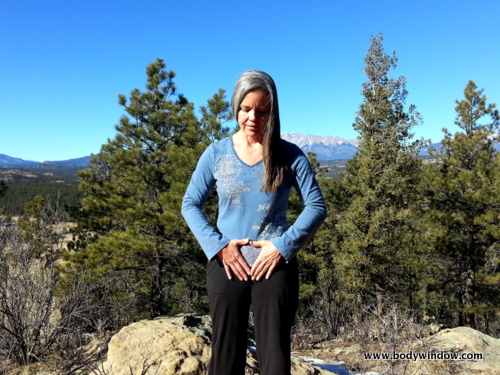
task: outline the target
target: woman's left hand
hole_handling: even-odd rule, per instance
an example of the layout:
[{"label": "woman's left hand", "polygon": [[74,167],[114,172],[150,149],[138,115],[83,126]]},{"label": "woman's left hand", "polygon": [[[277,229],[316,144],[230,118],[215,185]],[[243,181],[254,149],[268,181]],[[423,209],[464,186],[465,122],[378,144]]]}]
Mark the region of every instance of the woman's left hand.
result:
[{"label": "woman's left hand", "polygon": [[260,254],[256,261],[252,267],[250,273],[252,280],[259,281],[265,274],[265,278],[269,279],[274,269],[284,258],[279,251],[270,240],[263,240],[259,241],[250,241],[250,245],[256,247],[261,248]]}]

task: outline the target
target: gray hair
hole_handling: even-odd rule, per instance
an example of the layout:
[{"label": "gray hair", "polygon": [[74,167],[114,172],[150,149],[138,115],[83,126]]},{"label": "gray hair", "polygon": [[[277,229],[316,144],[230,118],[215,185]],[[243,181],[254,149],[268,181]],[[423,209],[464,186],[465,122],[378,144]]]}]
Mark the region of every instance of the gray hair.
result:
[{"label": "gray hair", "polygon": [[267,92],[269,96],[270,112],[269,120],[273,120],[279,126],[279,111],[277,91],[274,81],[267,73],[256,70],[250,70],[245,72],[241,75],[236,83],[232,96],[231,102],[234,118],[237,119],[240,105],[244,98],[249,92],[258,91],[263,91]]},{"label": "gray hair", "polygon": [[270,107],[270,111],[266,125],[263,130],[263,155],[265,166],[265,176],[262,187],[262,191],[275,192],[283,180],[283,168],[284,170],[283,156],[281,150],[280,123],[278,99],[277,91],[275,83],[271,76],[264,72],[256,70],[250,70],[243,73],[237,81],[233,92],[231,101],[232,109],[235,118],[237,121],[241,103],[246,95],[250,92],[259,91],[267,92]]}]

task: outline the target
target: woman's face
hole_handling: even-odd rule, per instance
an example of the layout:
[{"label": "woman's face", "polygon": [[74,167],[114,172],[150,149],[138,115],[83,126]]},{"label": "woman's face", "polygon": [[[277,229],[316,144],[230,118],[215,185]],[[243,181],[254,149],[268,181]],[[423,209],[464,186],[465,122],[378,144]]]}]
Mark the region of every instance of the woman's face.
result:
[{"label": "woman's face", "polygon": [[240,105],[238,113],[238,118],[237,120],[241,130],[248,136],[253,137],[262,137],[264,128],[265,128],[268,118],[270,110],[269,97],[267,92],[260,90],[256,91],[248,92],[243,99]]}]

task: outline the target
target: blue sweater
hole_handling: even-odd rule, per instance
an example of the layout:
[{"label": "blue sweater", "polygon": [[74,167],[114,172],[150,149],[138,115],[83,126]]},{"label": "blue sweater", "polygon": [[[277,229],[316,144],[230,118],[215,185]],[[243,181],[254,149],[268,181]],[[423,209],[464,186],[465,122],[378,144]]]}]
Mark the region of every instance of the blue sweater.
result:
[{"label": "blue sweater", "polygon": [[[308,159],[297,145],[281,140],[288,167],[282,184],[276,193],[261,192],[261,187],[264,174],[264,166],[262,160],[253,165],[249,165],[240,160],[234,148],[231,136],[209,146],[202,155],[194,172],[183,200],[182,213],[188,225],[194,234],[208,258],[211,259],[233,239],[271,240],[286,260],[290,261],[313,235],[326,217],[326,206]],[[216,229],[209,224],[202,210],[202,206],[214,185],[217,189],[219,210]],[[287,223],[286,214],[289,194],[292,186],[295,188],[304,206],[302,213],[291,226]],[[242,251],[248,263],[252,266],[251,253],[247,258],[246,251]]]}]

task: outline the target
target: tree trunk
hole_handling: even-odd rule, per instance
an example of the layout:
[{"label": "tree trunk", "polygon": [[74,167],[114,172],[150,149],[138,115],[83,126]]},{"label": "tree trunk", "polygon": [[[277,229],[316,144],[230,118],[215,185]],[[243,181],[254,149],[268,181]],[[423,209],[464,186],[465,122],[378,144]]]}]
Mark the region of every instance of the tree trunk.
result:
[{"label": "tree trunk", "polygon": [[150,312],[151,318],[155,318],[162,315],[164,313],[162,305],[162,299],[163,283],[162,278],[164,270],[164,263],[165,265],[164,257],[157,253],[154,259],[153,272],[151,280],[150,295],[151,308]]},{"label": "tree trunk", "polygon": [[459,317],[459,321],[460,325],[467,326],[475,329],[475,313],[471,310],[474,306],[475,302],[474,294],[475,274],[473,267],[469,267],[468,269],[461,274],[462,284],[462,289],[461,293],[460,298],[461,305],[463,310],[460,313]]},{"label": "tree trunk", "polygon": [[[376,292],[377,313],[380,316],[382,316],[384,311],[384,306],[383,295],[381,291],[377,291],[379,292]],[[379,289],[378,285],[377,288],[378,289]]]}]

